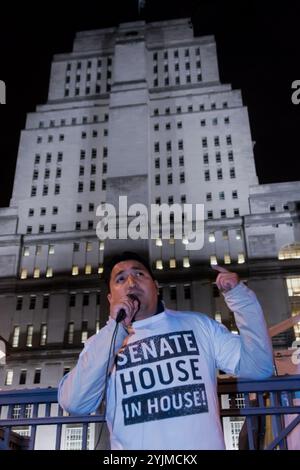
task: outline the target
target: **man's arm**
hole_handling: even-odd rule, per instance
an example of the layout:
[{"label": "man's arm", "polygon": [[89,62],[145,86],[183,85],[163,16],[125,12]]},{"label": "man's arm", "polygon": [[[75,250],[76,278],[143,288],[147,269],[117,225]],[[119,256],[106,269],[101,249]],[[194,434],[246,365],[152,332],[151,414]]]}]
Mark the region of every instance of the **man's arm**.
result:
[{"label": "man's arm", "polygon": [[[83,350],[80,354],[77,364],[68,374],[63,377],[59,385],[58,394],[58,400],[60,405],[68,412],[78,414],[86,414],[95,411],[100,404],[105,387],[106,371],[110,372],[116,354],[122,346],[124,340],[128,334],[123,327],[119,325],[115,343],[115,351],[112,350],[111,346],[113,339],[113,334],[116,324],[115,320],[110,319],[105,327],[87,341]],[[111,347],[110,362],[108,368],[109,353]]]},{"label": "man's arm", "polygon": [[240,335],[234,335],[221,325],[215,326],[215,343],[216,363],[218,368],[226,372],[235,374],[241,377],[255,379],[263,379],[273,375],[273,355],[271,342],[267,327],[261,307],[254,292],[247,288],[243,283],[239,283],[237,275],[229,272],[223,268],[218,267],[219,274],[216,281],[219,288],[223,293],[227,306],[234,314],[237,326],[239,330]]}]

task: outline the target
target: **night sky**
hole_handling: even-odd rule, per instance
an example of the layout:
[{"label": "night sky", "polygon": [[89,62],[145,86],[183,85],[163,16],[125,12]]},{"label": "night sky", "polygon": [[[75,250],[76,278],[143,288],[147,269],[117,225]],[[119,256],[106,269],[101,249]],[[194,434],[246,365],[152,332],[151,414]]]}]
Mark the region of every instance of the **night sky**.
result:
[{"label": "night sky", "polygon": [[[151,0],[147,1],[142,13],[142,20],[154,21],[186,17],[191,17],[196,35],[212,34],[216,37],[221,83],[231,83],[234,89],[241,89],[244,103],[248,108],[253,139],[256,143],[254,151],[257,172],[260,183],[265,183],[300,180],[300,105],[294,105],[291,100],[292,91],[291,85],[294,80],[300,80],[300,6],[293,2],[274,3],[243,0],[239,2],[206,0]],[[22,6],[13,5],[8,12],[1,12],[0,49],[0,79],[6,82],[7,104],[0,106],[0,207],[8,206],[11,195],[20,134],[25,124],[26,113],[34,111],[36,105],[46,103],[52,54],[71,51],[76,31],[115,26],[121,22],[138,20],[137,0],[124,0],[120,2],[98,0],[97,2],[65,2],[64,10],[62,2],[40,2],[35,6]]]}]

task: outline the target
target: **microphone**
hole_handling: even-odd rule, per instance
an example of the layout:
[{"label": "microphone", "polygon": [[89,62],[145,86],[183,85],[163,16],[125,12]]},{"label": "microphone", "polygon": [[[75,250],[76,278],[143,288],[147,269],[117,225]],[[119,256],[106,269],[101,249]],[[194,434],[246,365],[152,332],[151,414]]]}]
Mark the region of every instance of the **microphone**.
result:
[{"label": "microphone", "polygon": [[[126,312],[124,308],[121,308],[118,313],[116,318],[116,322],[119,323],[124,320],[126,316]],[[131,299],[133,301],[137,301],[138,303],[138,308],[137,312],[140,308],[140,301],[136,295],[134,294],[128,294],[127,297]]]}]

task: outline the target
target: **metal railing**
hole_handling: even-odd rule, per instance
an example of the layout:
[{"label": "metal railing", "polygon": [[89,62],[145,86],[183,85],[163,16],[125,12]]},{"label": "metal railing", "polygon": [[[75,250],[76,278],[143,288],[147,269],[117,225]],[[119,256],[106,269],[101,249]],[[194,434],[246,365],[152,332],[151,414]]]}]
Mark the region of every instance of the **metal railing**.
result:
[{"label": "metal railing", "polygon": [[[268,450],[288,448],[288,437],[300,422],[300,405],[295,402],[295,394],[300,392],[300,375],[273,377],[265,380],[257,381],[227,378],[218,380],[218,391],[221,418],[245,417],[244,433],[246,436],[247,448],[252,449],[263,448]],[[35,449],[36,431],[39,426],[56,425],[54,449],[61,449],[63,425],[82,424],[81,449],[87,449],[88,435],[88,427],[90,423],[104,423],[104,414],[96,413],[91,415],[79,416],[67,415],[57,403],[57,388],[48,388],[46,389],[28,389],[0,392],[1,417],[0,422],[0,449],[16,449],[31,450]],[[30,427],[30,436],[22,438],[12,431],[19,426]],[[271,424],[272,439],[267,444],[265,439],[267,429],[266,422],[267,416]],[[291,422],[286,423],[285,415],[293,415]],[[230,398],[224,406],[224,397]],[[263,425],[258,425],[259,421],[264,421]],[[241,407],[241,396],[244,402]]]}]

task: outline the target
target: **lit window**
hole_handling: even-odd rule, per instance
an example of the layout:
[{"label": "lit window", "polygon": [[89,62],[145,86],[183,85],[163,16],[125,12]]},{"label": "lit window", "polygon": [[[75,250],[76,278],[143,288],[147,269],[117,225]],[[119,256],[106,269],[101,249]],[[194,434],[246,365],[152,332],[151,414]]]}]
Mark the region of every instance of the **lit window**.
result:
[{"label": "lit window", "polygon": [[86,321],[82,321],[81,336],[81,342],[84,343],[87,341],[88,337],[88,322]]},{"label": "lit window", "polygon": [[33,325],[28,325],[27,330],[26,346],[28,347],[32,347],[33,330]]},{"label": "lit window", "polygon": [[18,347],[19,345],[20,328],[19,326],[15,326],[13,331],[12,346],[13,347]]},{"label": "lit window", "polygon": [[29,256],[30,255],[30,251],[29,247],[24,247],[23,252],[23,256]]},{"label": "lit window", "polygon": [[102,251],[104,250],[104,241],[100,241],[99,244],[99,250]]},{"label": "lit window", "polygon": [[21,271],[20,278],[22,279],[26,279],[28,274],[27,269],[22,269]]},{"label": "lit window", "polygon": [[85,267],[85,274],[87,274],[87,275],[92,273],[92,266],[91,264],[87,264]]},{"label": "lit window", "polygon": [[162,260],[156,260],[156,269],[162,270],[163,268],[163,264]]},{"label": "lit window", "polygon": [[68,344],[73,344],[74,338],[74,323],[72,322],[71,321],[68,325]]},{"label": "lit window", "polygon": [[36,267],[34,268],[33,277],[35,278],[39,278],[40,276],[40,269]]},{"label": "lit window", "polygon": [[13,370],[7,370],[6,374],[5,385],[12,385],[13,381]]},{"label": "lit window", "polygon": [[228,240],[228,230],[224,230],[222,233],[222,236],[224,240]]},{"label": "lit window", "polygon": [[183,236],[182,241],[182,242],[184,245],[188,245],[189,241],[187,237],[185,236]]},{"label": "lit window", "polygon": [[46,273],[46,277],[53,277],[53,269],[51,267],[47,267]]},{"label": "lit window", "polygon": [[172,268],[176,268],[176,260],[175,258],[171,258],[169,262],[169,267]]},{"label": "lit window", "polygon": [[92,242],[86,242],[86,252],[88,252],[92,251]]},{"label": "lit window", "polygon": [[300,296],[300,277],[296,277],[294,278],[288,278],[286,279],[288,290],[288,295],[291,297],[296,296]]},{"label": "lit window", "polygon": [[217,259],[215,255],[211,255],[210,258],[210,264],[213,265],[217,265],[218,263]]},{"label": "lit window", "polygon": [[231,262],[231,258],[229,254],[224,254],[224,264],[230,264]]},{"label": "lit window", "polygon": [[158,246],[162,246],[163,244],[162,243],[162,239],[161,238],[157,238],[155,243],[157,247]]},{"label": "lit window", "polygon": [[299,259],[300,257],[300,244],[295,243],[295,244],[288,245],[284,247],[280,250],[278,254],[278,258],[279,260],[290,259]]},{"label": "lit window", "polygon": [[55,253],[55,249],[54,245],[49,245],[48,253],[50,254],[54,254]]},{"label": "lit window", "polygon": [[39,255],[40,255],[42,250],[42,249],[41,245],[37,245],[36,248],[36,253],[34,254]]},{"label": "lit window", "polygon": [[239,229],[237,230],[236,231],[236,239],[239,240],[241,239],[241,230]]},{"label": "lit window", "polygon": [[74,265],[72,268],[72,275],[74,276],[79,274],[79,269],[77,265]]},{"label": "lit window", "polygon": [[40,344],[41,346],[45,346],[46,345],[47,337],[47,324],[43,324],[41,325],[40,338]]},{"label": "lit window", "polygon": [[183,257],[183,267],[185,268],[189,268],[190,266],[190,264],[189,257]]},{"label": "lit window", "polygon": [[245,257],[243,253],[239,253],[238,256],[238,264],[242,264],[245,263]]},{"label": "lit window", "polygon": [[210,233],[209,234],[208,241],[211,243],[215,242],[215,234],[216,233],[212,232]]},{"label": "lit window", "polygon": [[100,265],[98,268],[98,274],[102,274],[104,270],[103,265]]}]

